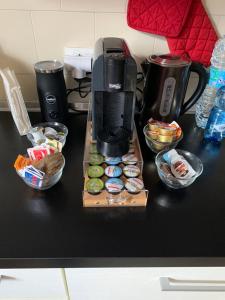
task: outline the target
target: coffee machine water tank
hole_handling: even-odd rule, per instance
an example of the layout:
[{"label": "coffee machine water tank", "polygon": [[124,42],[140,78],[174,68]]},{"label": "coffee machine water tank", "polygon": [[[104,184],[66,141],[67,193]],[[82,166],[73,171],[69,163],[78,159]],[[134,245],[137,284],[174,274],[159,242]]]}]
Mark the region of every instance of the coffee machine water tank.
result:
[{"label": "coffee machine water tank", "polygon": [[125,40],[118,38],[105,38],[97,40],[94,51],[94,58],[92,74],[92,113],[93,139],[97,141],[97,149],[102,155],[109,156],[121,156],[127,153],[129,149],[129,144],[132,134],[134,123],[135,95],[136,88],[137,68],[135,60],[132,58]]}]

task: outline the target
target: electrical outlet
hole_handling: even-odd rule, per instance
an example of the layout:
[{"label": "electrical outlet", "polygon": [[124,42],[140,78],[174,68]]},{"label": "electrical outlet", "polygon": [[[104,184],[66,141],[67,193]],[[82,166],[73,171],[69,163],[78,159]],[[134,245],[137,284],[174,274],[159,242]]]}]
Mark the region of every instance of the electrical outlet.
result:
[{"label": "electrical outlet", "polygon": [[93,50],[92,48],[73,48],[68,47],[64,48],[64,61],[65,67],[67,71],[72,73],[73,78],[75,78],[80,79],[85,77],[86,76],[86,72],[91,72],[92,68],[92,64]]}]

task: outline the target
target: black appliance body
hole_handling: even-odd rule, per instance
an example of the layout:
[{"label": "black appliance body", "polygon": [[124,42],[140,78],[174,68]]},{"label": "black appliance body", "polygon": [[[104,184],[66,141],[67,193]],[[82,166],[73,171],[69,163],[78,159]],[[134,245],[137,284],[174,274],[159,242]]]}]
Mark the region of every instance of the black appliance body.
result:
[{"label": "black appliance body", "polygon": [[[187,111],[194,105],[201,95],[205,88],[208,78],[206,70],[200,63],[192,62],[188,59],[182,59],[178,56],[168,54],[166,55],[152,55],[144,66],[144,71],[146,74],[143,103],[142,120],[144,124],[151,118],[167,122],[171,122],[178,119],[179,116]],[[199,77],[198,85],[192,96],[184,103],[187,88],[191,71],[197,73]]]},{"label": "black appliance body", "polygon": [[129,149],[129,141],[131,140],[134,123],[135,93],[136,89],[137,68],[135,60],[132,57],[125,41],[119,38],[104,38],[98,40],[95,45],[93,66],[92,75],[92,113],[93,139],[97,141],[97,148],[100,153],[106,156],[110,156],[114,157],[123,155],[127,153]]},{"label": "black appliance body", "polygon": [[68,109],[65,80],[63,73],[63,65],[58,61],[52,60],[54,61],[42,61],[35,64],[36,80],[37,88],[42,116],[43,121],[52,122],[61,122],[65,123],[67,117]]}]

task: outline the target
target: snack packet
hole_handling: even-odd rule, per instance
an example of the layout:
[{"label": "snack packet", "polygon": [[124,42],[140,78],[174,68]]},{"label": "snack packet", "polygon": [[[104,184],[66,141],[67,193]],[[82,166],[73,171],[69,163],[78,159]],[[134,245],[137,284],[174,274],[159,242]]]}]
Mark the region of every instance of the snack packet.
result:
[{"label": "snack packet", "polygon": [[176,140],[181,136],[182,132],[181,128],[174,120],[171,124],[160,121],[155,120],[151,118],[148,122],[148,130],[149,128],[148,135],[154,140],[164,143],[171,143]]},{"label": "snack packet", "polygon": [[63,164],[63,157],[61,152],[59,152],[52,154],[48,155],[40,160],[32,161],[32,166],[39,170],[40,170],[49,176],[52,176],[59,171]]},{"label": "snack packet", "polygon": [[179,155],[175,149],[172,149],[164,154],[163,157],[166,162],[170,165],[171,171],[174,176],[179,179],[188,179],[196,174],[195,170],[192,167],[188,162],[183,156]]},{"label": "snack packet", "polygon": [[52,139],[46,138],[45,143],[42,144],[42,146],[49,146],[55,148],[60,152],[62,151],[62,143],[55,139]]},{"label": "snack packet", "polygon": [[48,145],[43,146],[43,145],[39,146],[36,146],[32,148],[28,148],[27,151],[28,154],[30,159],[33,160],[40,160],[46,156],[50,154],[55,154],[53,153],[57,152],[57,149]]},{"label": "snack packet", "polygon": [[26,156],[18,155],[16,160],[14,164],[14,168],[18,171],[31,164],[31,162],[30,158],[24,157]]}]

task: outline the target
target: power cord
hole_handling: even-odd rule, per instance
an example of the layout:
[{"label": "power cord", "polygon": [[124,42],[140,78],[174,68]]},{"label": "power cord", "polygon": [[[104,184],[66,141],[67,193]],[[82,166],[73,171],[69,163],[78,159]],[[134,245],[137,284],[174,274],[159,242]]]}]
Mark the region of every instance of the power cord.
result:
[{"label": "power cord", "polygon": [[86,98],[91,91],[91,78],[89,77],[85,77],[81,79],[74,78],[74,79],[77,84],[77,86],[75,88],[71,89],[67,89],[67,98],[71,93],[75,92],[78,92],[80,97],[82,98]]}]

